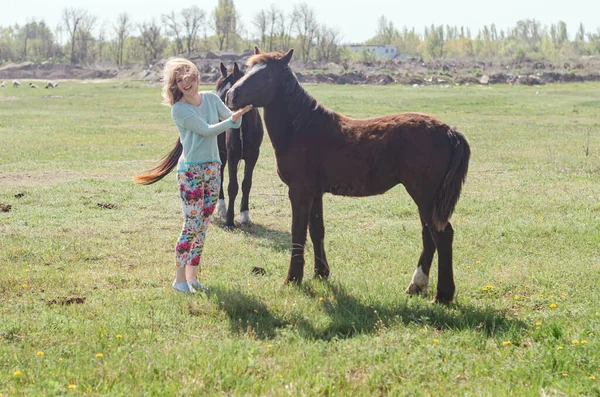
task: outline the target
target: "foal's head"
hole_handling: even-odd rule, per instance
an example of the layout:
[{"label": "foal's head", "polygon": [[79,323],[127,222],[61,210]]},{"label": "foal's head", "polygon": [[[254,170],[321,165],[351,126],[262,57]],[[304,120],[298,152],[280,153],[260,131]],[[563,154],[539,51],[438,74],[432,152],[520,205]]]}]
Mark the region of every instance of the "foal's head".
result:
[{"label": "foal's head", "polygon": [[255,46],[255,55],[249,58],[248,63],[248,71],[244,76],[231,87],[226,96],[225,103],[232,108],[240,108],[250,104],[256,107],[261,107],[269,105],[272,102],[278,87],[283,78],[282,74],[285,70],[289,70],[288,66],[293,54],[293,48],[287,54],[282,54],[277,52],[271,53],[263,53]]},{"label": "foal's head", "polygon": [[238,80],[244,76],[244,73],[240,71],[237,63],[234,63],[233,70],[230,74],[227,69],[222,62],[220,64],[221,77],[218,80],[216,84],[215,90],[218,96],[224,101],[227,92]]}]

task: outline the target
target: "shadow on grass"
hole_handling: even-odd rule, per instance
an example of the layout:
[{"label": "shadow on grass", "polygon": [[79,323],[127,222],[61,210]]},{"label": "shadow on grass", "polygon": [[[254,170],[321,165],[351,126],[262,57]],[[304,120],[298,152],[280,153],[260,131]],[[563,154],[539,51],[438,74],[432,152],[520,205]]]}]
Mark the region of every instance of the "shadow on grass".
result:
[{"label": "shadow on grass", "polygon": [[285,323],[271,313],[266,305],[254,297],[245,294],[237,290],[228,290],[218,287],[215,288],[211,287],[207,295],[212,302],[217,304],[218,309],[226,313],[229,319],[231,332],[241,334],[246,333],[251,334],[260,339],[270,339],[276,336],[276,329],[285,326]]},{"label": "shadow on grass", "polygon": [[[408,298],[389,305],[376,304],[372,305],[366,305],[346,292],[343,286],[325,282],[321,282],[331,298],[322,301],[323,308],[332,320],[327,328],[318,331],[308,322],[299,322],[303,335],[317,339],[329,340],[333,338],[350,338],[360,334],[366,334],[376,332],[381,329],[397,324],[426,326],[441,330],[473,330],[481,333],[488,338],[509,333],[514,334],[526,329],[527,325],[521,320],[510,318],[492,308],[481,308],[470,305],[452,304],[447,306],[431,303],[423,298],[417,297]],[[315,296],[314,284],[301,287],[308,296]]]},{"label": "shadow on grass", "polygon": [[[236,222],[236,227],[232,231],[246,234],[256,239],[260,246],[277,252],[286,252],[290,250],[291,244],[291,232],[276,230],[260,224],[254,223],[247,225],[242,225]],[[225,230],[228,230],[225,226],[225,221],[217,217],[214,223],[219,227]]]},{"label": "shadow on grass", "polygon": [[[425,326],[441,330],[472,330],[480,333],[486,337],[495,337],[508,334],[518,337],[527,327],[521,320],[510,318],[492,308],[481,308],[470,305],[454,304],[447,306],[432,303],[422,298],[401,298],[397,302],[387,305],[376,304],[372,305],[362,303],[350,294],[340,285],[326,282],[304,284],[298,288],[311,298],[319,299],[325,313],[332,319],[326,327],[318,328],[301,312],[287,313],[283,316],[272,313],[265,303],[238,290],[228,290],[221,288],[211,289],[209,299],[218,305],[218,309],[226,313],[229,319],[232,333],[251,334],[260,339],[275,338],[277,328],[293,328],[304,338],[314,340],[346,339],[361,335],[375,333],[387,327],[399,324]],[[318,298],[325,293],[327,299]]]}]

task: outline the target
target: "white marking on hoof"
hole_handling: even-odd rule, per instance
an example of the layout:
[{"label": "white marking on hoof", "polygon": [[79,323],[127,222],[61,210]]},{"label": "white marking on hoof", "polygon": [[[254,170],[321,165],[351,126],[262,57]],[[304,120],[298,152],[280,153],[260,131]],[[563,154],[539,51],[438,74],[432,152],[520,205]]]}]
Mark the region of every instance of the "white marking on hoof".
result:
[{"label": "white marking on hoof", "polygon": [[414,273],[410,284],[406,291],[407,294],[411,295],[418,294],[421,292],[426,290],[429,286],[429,278],[423,271],[421,267],[417,267]]},{"label": "white marking on hoof", "polygon": [[227,212],[227,207],[224,199],[219,199],[217,203],[217,207],[218,215],[222,218],[226,218]]},{"label": "white marking on hoof", "polygon": [[243,224],[248,224],[252,223],[251,217],[250,216],[249,211],[244,211],[240,213],[240,223]]}]

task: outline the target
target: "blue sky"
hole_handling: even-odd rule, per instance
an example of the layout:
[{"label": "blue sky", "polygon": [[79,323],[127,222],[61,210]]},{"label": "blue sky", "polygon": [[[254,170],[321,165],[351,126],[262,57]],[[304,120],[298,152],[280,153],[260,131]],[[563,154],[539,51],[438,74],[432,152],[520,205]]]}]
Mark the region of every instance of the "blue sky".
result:
[{"label": "blue sky", "polygon": [[[374,36],[377,26],[377,21],[382,14],[392,21],[396,27],[414,27],[421,33],[424,26],[445,24],[469,27],[474,34],[485,25],[495,23],[498,28],[512,27],[518,19],[535,19],[544,24],[550,24],[562,20],[566,22],[571,38],[581,21],[588,31],[596,31],[600,26],[600,1],[584,0],[559,1],[555,0],[505,0],[497,3],[471,0],[438,0],[416,1],[380,0],[357,1],[351,0],[310,0],[300,1],[290,0],[274,2],[273,0],[234,0],[246,27],[252,29],[251,20],[259,10],[268,8],[271,4],[275,3],[286,12],[290,12],[294,4],[305,3],[315,10],[319,22],[338,29],[343,37],[343,42],[360,42]],[[217,4],[217,0],[156,2],[145,0],[55,0],[48,1],[15,0],[4,2],[0,15],[0,26],[7,26],[16,23],[24,24],[30,18],[43,19],[53,28],[60,22],[62,10],[67,7],[83,8],[98,18],[97,27],[104,26],[109,29],[116,20],[117,15],[123,12],[129,13],[134,22],[143,22],[154,17],[159,21],[161,14],[177,11],[195,4],[209,13]]]}]

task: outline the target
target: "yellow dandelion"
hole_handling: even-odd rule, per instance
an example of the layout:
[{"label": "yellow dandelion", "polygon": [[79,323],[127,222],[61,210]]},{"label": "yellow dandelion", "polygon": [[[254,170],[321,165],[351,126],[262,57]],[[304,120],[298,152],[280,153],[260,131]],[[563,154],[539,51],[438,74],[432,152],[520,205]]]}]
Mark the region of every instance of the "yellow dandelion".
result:
[{"label": "yellow dandelion", "polygon": [[420,331],[423,333],[426,333],[427,332],[426,328],[424,328]]},{"label": "yellow dandelion", "polygon": [[477,260],[479,261],[476,261],[476,264],[481,264],[481,261]]},{"label": "yellow dandelion", "polygon": [[103,356],[103,354],[101,353],[97,353],[96,356],[96,358],[102,358]]},{"label": "yellow dandelion", "polygon": [[515,295],[514,298],[514,300],[518,300],[521,298],[517,295]]},{"label": "yellow dandelion", "polygon": [[16,377],[20,377],[22,376],[22,372],[18,370],[16,371],[15,371],[13,375]]},{"label": "yellow dandelion", "polygon": [[58,361],[62,361],[64,360],[60,357],[59,356]]},{"label": "yellow dandelion", "polygon": [[437,344],[439,343],[439,340],[437,339],[433,339],[433,342]]},{"label": "yellow dandelion", "polygon": [[272,344],[268,344],[267,347],[267,348],[271,349],[273,347]]},{"label": "yellow dandelion", "polygon": [[594,335],[593,331],[592,333],[591,331],[588,335],[589,337],[593,337]]},{"label": "yellow dandelion", "polygon": [[68,387],[68,389],[75,389],[77,386],[74,384],[69,384]]},{"label": "yellow dandelion", "polygon": [[27,284],[22,284],[22,288],[27,288]]},{"label": "yellow dandelion", "polygon": [[120,334],[118,334],[117,333],[116,338],[121,339],[124,337]]},{"label": "yellow dandelion", "polygon": [[499,283],[503,283],[503,280],[498,280]]},{"label": "yellow dandelion", "polygon": [[271,307],[272,310],[275,310],[276,308],[275,304],[274,306],[273,304]]},{"label": "yellow dandelion", "polygon": [[466,266],[466,269],[470,269],[470,266]]},{"label": "yellow dandelion", "polygon": [[565,377],[569,376],[568,375],[568,372],[562,372],[562,376]]},{"label": "yellow dandelion", "polygon": [[563,350],[563,346],[557,346],[557,350]]},{"label": "yellow dandelion", "polygon": [[579,343],[583,344],[587,344],[587,340],[581,340],[581,342]]},{"label": "yellow dandelion", "polygon": [[579,344],[579,340],[575,340],[577,339],[573,340],[572,339],[572,344]]},{"label": "yellow dandelion", "polygon": [[35,354],[39,357],[40,357],[44,355],[44,352],[43,351],[39,351]]},{"label": "yellow dandelion", "polygon": [[590,377],[589,375],[589,379],[593,381],[594,381],[596,380],[595,376],[591,375]]},{"label": "yellow dandelion", "polygon": [[542,322],[540,321],[538,321],[534,324],[539,327],[540,326],[542,325]]},{"label": "yellow dandelion", "polygon": [[548,306],[552,309],[554,309],[558,307],[558,305],[554,303],[553,303]]},{"label": "yellow dandelion", "polygon": [[543,217],[541,217],[540,216],[539,221],[543,221]]},{"label": "yellow dandelion", "polygon": [[325,299],[323,297],[319,297],[319,302],[323,301]]},{"label": "yellow dandelion", "polygon": [[505,346],[510,345],[513,343],[510,341],[504,341],[503,344]]}]

